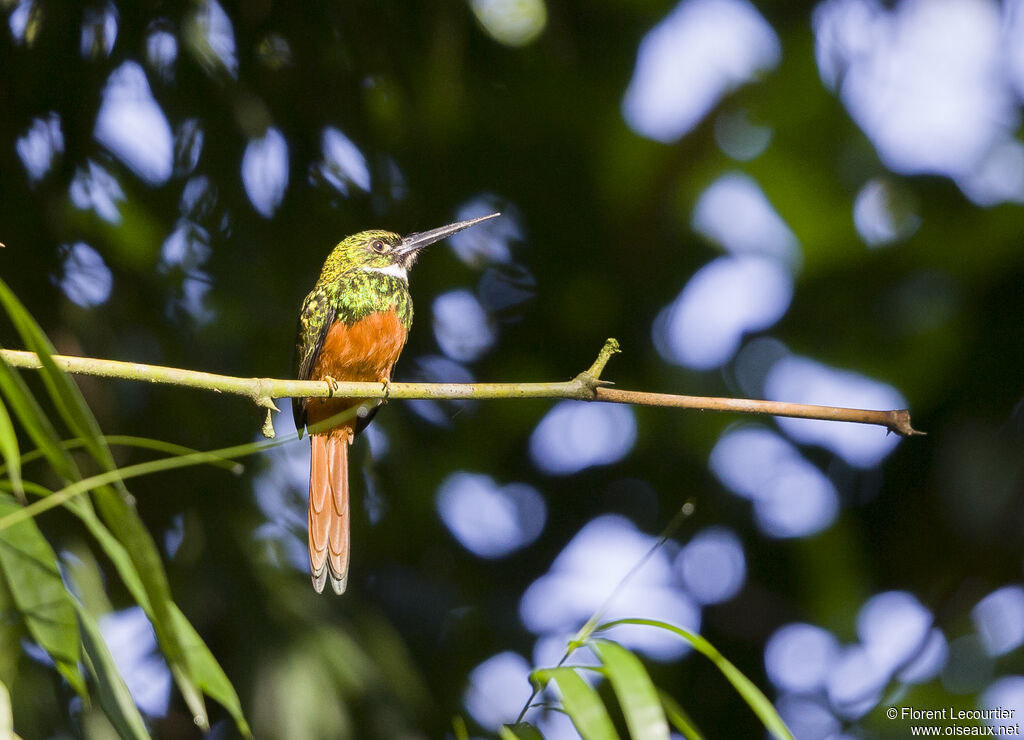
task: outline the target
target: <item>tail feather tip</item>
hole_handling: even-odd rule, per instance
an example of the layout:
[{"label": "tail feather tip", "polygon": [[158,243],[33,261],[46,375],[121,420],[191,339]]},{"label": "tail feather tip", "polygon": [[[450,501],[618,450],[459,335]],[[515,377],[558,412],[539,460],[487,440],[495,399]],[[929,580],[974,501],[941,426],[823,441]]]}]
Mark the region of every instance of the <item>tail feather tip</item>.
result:
[{"label": "tail feather tip", "polygon": [[331,569],[330,578],[332,588],[337,595],[341,595],[346,591],[348,579],[348,575],[347,572],[339,576]]},{"label": "tail feather tip", "polygon": [[[319,571],[315,570],[312,571],[311,576],[312,583],[314,590],[318,593],[322,593],[327,579],[327,569],[323,566]],[[333,584],[333,578],[332,580],[332,586]]]}]

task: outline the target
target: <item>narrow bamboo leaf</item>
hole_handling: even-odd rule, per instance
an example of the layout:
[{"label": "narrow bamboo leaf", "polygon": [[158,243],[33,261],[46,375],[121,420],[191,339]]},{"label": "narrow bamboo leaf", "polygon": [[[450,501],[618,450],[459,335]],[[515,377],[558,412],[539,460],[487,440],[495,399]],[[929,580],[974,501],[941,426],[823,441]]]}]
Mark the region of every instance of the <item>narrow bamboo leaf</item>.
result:
[{"label": "narrow bamboo leaf", "polygon": [[36,401],[21,376],[4,363],[0,361],[0,390],[6,398],[8,406],[37,447],[46,457],[56,472],[67,481],[78,477],[76,468],[69,454],[58,445],[60,439],[45,413]]},{"label": "narrow bamboo leaf", "polygon": [[110,654],[96,620],[77,600],[72,600],[80,627],[87,665],[95,681],[99,703],[120,737],[135,740],[149,740],[150,736],[147,730],[143,719],[131,695]]},{"label": "narrow bamboo leaf", "polygon": [[[185,649],[181,663],[168,662],[180,690],[194,716],[202,722],[207,716],[200,689],[225,706],[233,716],[241,734],[248,736],[249,727],[241,711],[238,697],[226,675],[196,631],[176,606],[171,607],[175,617],[172,625]],[[76,498],[67,502],[68,509],[82,520],[115,567],[124,584],[152,623],[152,607],[139,575],[126,550],[109,531],[83,499]],[[42,495],[50,494],[49,490],[28,481],[25,486],[30,492]]]},{"label": "narrow bamboo leaf", "polygon": [[191,677],[205,693],[223,706],[232,716],[240,733],[246,737],[252,737],[250,728],[244,716],[237,692],[205,643],[185,616],[176,605],[171,604],[174,626],[185,649],[185,654]]},{"label": "narrow bamboo leaf", "polygon": [[669,727],[655,687],[643,663],[631,652],[617,643],[605,640],[596,640],[591,644],[606,669],[606,674],[617,697],[631,735],[634,740],[669,740]]},{"label": "narrow bamboo leaf", "polygon": [[[53,493],[52,495],[28,505],[10,515],[0,518],[0,530],[26,518],[31,518],[51,509],[65,504],[70,500],[83,494],[111,484],[119,485],[125,480],[144,475],[208,463],[212,461],[255,454],[283,444],[290,440],[286,438],[267,442],[255,442],[232,446],[207,452],[200,452],[149,461],[111,470],[78,480]],[[131,497],[126,493],[126,506]],[[134,515],[134,507],[129,509]]]},{"label": "narrow bamboo leaf", "polygon": [[102,436],[99,426],[74,382],[56,366],[52,359],[54,348],[40,327],[2,279],[0,279],[0,301],[28,349],[36,353],[41,365],[40,374],[59,414],[76,436],[82,438],[90,452],[105,469],[114,468],[114,463],[109,451],[98,437]]},{"label": "narrow bamboo leaf", "polygon": [[21,472],[21,457],[16,433],[13,424],[4,404],[0,398],[0,455],[5,461],[7,475],[11,481],[14,492],[20,500],[24,501],[24,491],[22,487]]},{"label": "narrow bamboo leaf", "polygon": [[538,729],[531,724],[524,721],[513,725],[503,726],[500,729],[500,734],[501,740],[544,740],[543,736]]},{"label": "narrow bamboo leaf", "polygon": [[[194,454],[204,454],[200,451],[181,445],[151,438],[126,435],[101,435],[106,445],[135,447],[163,452],[170,456]],[[236,461],[225,458],[219,458],[210,453],[205,453],[209,458],[206,463],[226,470],[236,475],[240,475],[244,470],[244,466]],[[35,460],[44,456],[44,451],[38,448],[21,454],[22,467]],[[60,440],[59,445],[66,450],[74,449],[84,445],[84,441],[79,438]],[[0,466],[0,475],[6,472],[5,466]]]},{"label": "narrow bamboo leaf", "polygon": [[13,740],[15,736],[13,724],[13,714],[12,710],[9,690],[4,683],[0,683],[0,740]]},{"label": "narrow bamboo leaf", "polygon": [[[97,422],[77,387],[52,361],[53,348],[43,332],[4,282],[0,279],[0,300],[27,347],[39,356],[42,377],[54,404],[64,421],[103,469],[114,476],[102,487],[87,486],[86,490],[92,490],[100,514],[114,536],[124,547],[144,588],[150,609],[148,613],[162,651],[182,694],[200,725],[205,723],[207,716],[201,693],[195,685],[205,683],[218,693],[214,698],[227,700],[229,712],[233,689],[198,635],[182,633],[181,622],[173,612],[174,606],[160,556],[152,539],[132,505]],[[230,691],[225,690],[206,660],[185,660],[183,644],[187,638],[194,647],[196,640],[216,667]],[[238,709],[239,730],[246,734],[250,732]],[[215,455],[201,454],[192,464],[214,460]],[[201,673],[198,677],[192,674],[194,666]]]},{"label": "narrow bamboo leaf", "polygon": [[[190,710],[200,726],[207,722],[207,711],[202,696],[202,691],[223,705],[233,717],[240,733],[247,737],[251,736],[248,724],[242,712],[237,694],[223,670],[195,629],[176,605],[171,604],[171,627],[183,648],[182,661],[167,660],[173,676]],[[89,508],[79,508],[69,503],[69,507],[83,521],[115,567],[128,590],[153,624],[153,609],[134,563],[125,549]]]},{"label": "narrow bamboo leaf", "polygon": [[465,720],[461,715],[455,715],[453,718],[452,723],[455,736],[455,740],[469,740],[469,735]]},{"label": "narrow bamboo leaf", "polygon": [[634,618],[617,620],[601,625],[599,630],[606,630],[621,624],[629,624],[644,625],[663,629],[673,633],[685,640],[714,663],[744,699],[759,718],[766,729],[776,737],[785,740],[794,740],[793,735],[772,704],[759,688],[728,660],[709,642],[701,636],[670,624],[656,620]]},{"label": "narrow bamboo leaf", "polygon": [[566,712],[570,717],[583,740],[620,740],[611,719],[599,695],[576,672],[573,668],[563,666],[535,671],[534,675],[544,684],[553,679],[557,684],[562,694],[562,704]]},{"label": "narrow bamboo leaf", "polygon": [[[205,723],[206,713],[201,694],[195,685],[202,686],[232,713],[243,734],[249,735],[249,728],[242,715],[237,695],[205,644],[173,603],[162,562],[154,542],[130,502],[130,498],[97,423],[77,386],[52,361],[53,348],[43,332],[4,282],[0,279],[0,300],[25,343],[40,359],[43,380],[60,415],[101,467],[111,476],[102,487],[86,486],[84,490],[93,490],[97,507],[106,525],[131,559],[133,569],[123,568],[122,577],[142,584],[148,613],[162,650],[183,695],[200,724]],[[219,461],[216,454],[192,453],[188,464]],[[189,655],[185,655],[185,643],[189,645]],[[50,500],[59,499],[59,491]]]},{"label": "narrow bamboo leaf", "polygon": [[[34,523],[28,520],[0,533],[0,567],[13,601],[24,621],[28,631],[54,661],[58,669],[80,695],[86,696],[84,680],[78,668],[80,649],[78,632],[70,597],[63,584],[57,565],[55,553]],[[0,514],[21,508],[14,499],[6,495],[0,495]]]},{"label": "narrow bamboo leaf", "polygon": [[[163,652],[170,661],[181,660],[182,647],[168,626],[171,618],[167,604],[171,602],[171,594],[159,555],[152,540],[134,509],[128,503],[129,494],[119,479],[114,479],[113,484],[117,490],[107,487],[97,489],[94,495],[101,515],[114,534],[124,545],[135,563],[153,607],[154,627]],[[103,443],[101,430],[77,386],[52,360],[53,347],[42,330],[6,284],[0,278],[0,301],[28,349],[36,353],[41,364],[40,373],[55,407],[63,420],[104,470],[113,471],[117,468],[108,447]]]},{"label": "narrow bamboo leaf", "polygon": [[0,619],[0,681],[5,685],[13,685],[17,677],[17,669],[19,658],[22,652],[21,641],[25,637],[26,632],[23,622],[15,617],[17,609],[9,590],[6,580],[0,571],[0,614],[5,615],[5,619]]},{"label": "narrow bamboo leaf", "polygon": [[703,735],[686,711],[682,707],[675,699],[665,692],[659,690],[659,695],[667,716],[672,725],[688,740],[703,740]]}]

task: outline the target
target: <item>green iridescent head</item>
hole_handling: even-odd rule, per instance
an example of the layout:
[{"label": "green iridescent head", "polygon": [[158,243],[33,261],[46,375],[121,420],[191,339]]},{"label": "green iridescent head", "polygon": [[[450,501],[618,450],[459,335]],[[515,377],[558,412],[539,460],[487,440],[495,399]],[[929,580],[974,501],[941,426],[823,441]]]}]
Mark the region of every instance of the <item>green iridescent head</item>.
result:
[{"label": "green iridescent head", "polygon": [[423,248],[479,223],[501,215],[495,213],[486,216],[457,222],[425,232],[416,232],[403,237],[391,232],[380,230],[368,230],[347,237],[337,245],[326,260],[320,281],[331,281],[354,271],[376,272],[406,279],[408,270],[412,267]]}]

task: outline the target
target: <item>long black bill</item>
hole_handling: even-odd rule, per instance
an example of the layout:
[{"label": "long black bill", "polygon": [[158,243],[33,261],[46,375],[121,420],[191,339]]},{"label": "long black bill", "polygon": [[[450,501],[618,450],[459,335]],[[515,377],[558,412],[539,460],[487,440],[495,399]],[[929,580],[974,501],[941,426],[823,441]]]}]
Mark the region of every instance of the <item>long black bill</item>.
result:
[{"label": "long black bill", "polygon": [[423,248],[484,221],[500,216],[500,213],[495,213],[484,216],[457,222],[427,231],[412,233],[403,238],[401,244],[394,250],[399,256],[404,257],[415,253]]}]

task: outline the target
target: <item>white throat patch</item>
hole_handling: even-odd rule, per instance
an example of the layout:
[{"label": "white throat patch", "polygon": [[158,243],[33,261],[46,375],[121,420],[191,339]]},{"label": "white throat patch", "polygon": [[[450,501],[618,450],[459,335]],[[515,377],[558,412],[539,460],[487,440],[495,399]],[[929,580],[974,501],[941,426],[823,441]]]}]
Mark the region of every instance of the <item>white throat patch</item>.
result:
[{"label": "white throat patch", "polygon": [[362,267],[359,271],[376,273],[396,277],[404,281],[408,281],[407,271],[405,267],[399,264],[392,264],[385,267]]}]

